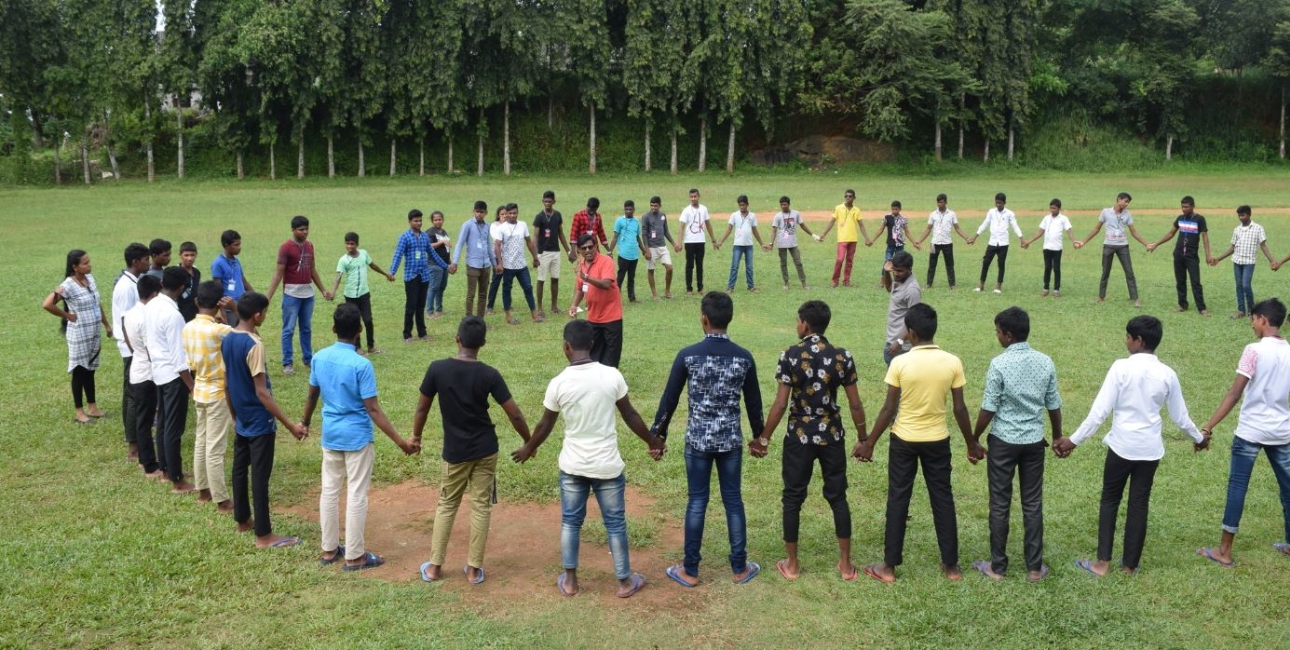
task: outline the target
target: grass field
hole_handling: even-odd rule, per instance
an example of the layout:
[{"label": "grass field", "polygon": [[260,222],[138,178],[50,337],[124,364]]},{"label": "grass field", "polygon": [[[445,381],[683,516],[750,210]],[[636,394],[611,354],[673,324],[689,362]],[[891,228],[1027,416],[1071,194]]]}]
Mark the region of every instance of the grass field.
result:
[{"label": "grass field", "polygon": [[[724,517],[715,497],[708,518],[702,588],[686,592],[655,570],[642,597],[613,603],[592,509],[584,552],[586,593],[569,600],[557,595],[558,537],[533,535],[525,541],[539,561],[507,574],[505,557],[489,554],[489,583],[425,585],[409,571],[354,576],[316,566],[317,438],[298,444],[280,435],[273,485],[276,530],[305,538],[297,548],[260,552],[223,517],[140,477],[119,443],[120,360],[109,342],[98,374],[99,402],[111,415],[94,428],[72,426],[64,341],[39,302],[59,282],[67,249],[89,250],[101,291],[108,295],[127,242],[195,240],[206,272],[225,227],[241,231],[245,271],[258,290],[266,287],[292,214],[308,214],[324,277],[342,251],[342,233],[356,229],[375,260],[386,266],[409,207],[445,210],[453,234],[475,199],[519,202],[524,220],[537,211],[542,190],[555,189],[567,220],[594,193],[608,216],[628,197],[641,204],[658,193],[670,214],[679,214],[688,187],[699,186],[714,215],[728,214],[742,192],[766,218],[782,193],[802,212],[829,210],[851,186],[870,217],[899,197],[919,236],[936,193],[945,191],[971,233],[997,190],[1007,192],[1028,237],[1053,196],[1062,197],[1080,239],[1093,227],[1089,212],[1110,204],[1119,190],[1133,192],[1138,230],[1151,242],[1165,234],[1181,195],[1193,194],[1210,225],[1215,253],[1226,249],[1238,204],[1251,203],[1276,255],[1290,254],[1290,180],[1283,171],[1241,171],[1189,175],[1107,176],[1022,174],[1012,178],[812,175],[574,177],[159,184],[37,190],[0,189],[0,221],[8,235],[0,299],[14,308],[0,330],[0,370],[9,386],[0,402],[0,646],[5,647],[444,647],[979,647],[1282,647],[1290,629],[1280,605],[1290,584],[1290,562],[1270,549],[1284,534],[1275,483],[1265,464],[1256,469],[1237,546],[1238,568],[1226,571],[1194,556],[1197,547],[1217,543],[1235,413],[1216,431],[1214,451],[1194,456],[1189,440],[1168,426],[1168,452],[1157,477],[1142,573],[1095,580],[1070,564],[1093,553],[1103,448],[1089,442],[1067,460],[1049,462],[1046,483],[1046,554],[1053,576],[1038,585],[1014,577],[997,585],[972,572],[956,585],[940,577],[926,494],[916,489],[905,563],[896,586],[837,580],[831,517],[815,486],[803,512],[801,580],[788,584],[772,568],[781,556],[778,439],[768,459],[744,461],[750,557],[766,567],[761,577],[740,588],[726,582]],[[1136,313],[1154,313],[1166,323],[1160,358],[1178,370],[1193,419],[1203,423],[1225,392],[1250,327],[1226,318],[1236,307],[1230,262],[1202,271],[1213,319],[1175,313],[1171,251],[1133,252],[1144,308],[1132,309],[1117,265],[1105,305],[1095,306],[1100,246],[1065,253],[1062,299],[1039,299],[1042,254],[1013,245],[1004,296],[972,293],[984,246],[958,244],[958,292],[946,290],[943,267],[923,299],[941,312],[940,345],[963,358],[974,419],[989,358],[998,353],[991,317],[1013,303],[1031,311],[1033,345],[1057,361],[1068,434],[1081,422],[1111,361],[1124,355],[1123,324]],[[826,289],[834,246],[802,240],[811,292],[780,290],[776,255],[757,254],[757,295],[737,290],[731,336],[755,354],[765,401],[773,396],[772,366],[780,350],[793,343],[794,310],[808,296],[828,300],[835,314],[828,338],[856,353],[870,422],[880,405],[886,295],[876,287],[881,248],[860,248],[855,289]],[[400,431],[409,432],[419,381],[429,361],[452,354],[451,334],[462,311],[464,280],[452,278],[445,303],[450,318],[431,322],[432,344],[398,344],[404,293],[397,284],[372,284],[378,342],[388,353],[375,359],[383,405]],[[651,421],[675,350],[700,338],[697,299],[628,305],[623,366],[637,409]],[[631,485],[652,504],[629,522],[637,565],[677,561],[686,485],[675,426],[673,449],[656,465],[632,436],[621,438]],[[559,347],[561,317],[542,325],[506,326],[498,315],[482,358],[500,369],[531,423],[538,417],[545,384],[565,363]],[[852,465],[849,474],[856,563],[881,560],[886,442],[871,465]],[[955,439],[955,479],[963,565],[988,555],[985,466],[972,467]],[[499,470],[502,503],[555,513],[558,433],[535,460]],[[437,408],[422,456],[408,459],[378,435],[377,487],[438,482]],[[308,378],[277,373],[279,308],[276,300],[264,329],[278,401],[294,416],[302,409]],[[1256,297],[1285,296],[1288,277],[1261,264],[1253,279]],[[708,252],[707,288],[723,288],[731,253]],[[428,548],[429,524],[424,516],[397,529],[411,548]],[[315,317],[315,349],[331,344],[330,306],[320,301]],[[372,548],[402,563],[423,561],[400,546]],[[1011,552],[1020,570],[1021,517],[1015,508]],[[460,560],[466,539],[459,525],[449,563]],[[519,440],[499,423],[503,451]],[[923,279],[927,256],[917,252],[915,275]],[[642,264],[637,291],[648,296]]]}]

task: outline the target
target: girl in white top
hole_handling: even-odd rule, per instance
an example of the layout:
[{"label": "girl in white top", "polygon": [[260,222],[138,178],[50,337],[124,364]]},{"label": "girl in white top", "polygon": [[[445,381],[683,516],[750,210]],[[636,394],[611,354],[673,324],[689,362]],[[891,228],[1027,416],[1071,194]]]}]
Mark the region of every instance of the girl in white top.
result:
[{"label": "girl in white top", "polygon": [[1045,216],[1041,222],[1037,233],[1030,239],[1021,241],[1022,248],[1026,249],[1033,242],[1041,237],[1044,238],[1043,252],[1044,262],[1043,288],[1041,298],[1049,295],[1051,276],[1056,275],[1052,294],[1054,298],[1060,297],[1061,279],[1061,260],[1063,249],[1062,237],[1064,233],[1070,238],[1073,245],[1075,241],[1070,233],[1072,225],[1067,216],[1061,213],[1062,203],[1057,197],[1050,202],[1050,214]]}]

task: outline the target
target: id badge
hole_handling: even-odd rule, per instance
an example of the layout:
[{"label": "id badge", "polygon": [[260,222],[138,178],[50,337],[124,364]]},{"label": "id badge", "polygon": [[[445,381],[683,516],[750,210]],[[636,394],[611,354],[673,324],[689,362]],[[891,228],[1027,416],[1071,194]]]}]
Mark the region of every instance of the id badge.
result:
[{"label": "id badge", "polygon": [[650,233],[650,239],[652,240],[656,240],[658,239],[656,231],[651,230]]},{"label": "id badge", "polygon": [[231,280],[227,283],[227,289],[225,289],[229,292],[232,292],[236,290],[236,285],[235,281]]},{"label": "id badge", "polygon": [[544,229],[544,236],[545,238],[549,238],[553,235],[551,235],[551,231],[548,227],[548,229]]},{"label": "id badge", "polygon": [[582,292],[585,294],[589,292],[590,284],[588,283],[583,283],[582,288]]},{"label": "id badge", "polygon": [[418,260],[418,261],[422,259],[422,251],[417,250],[419,251],[415,251],[414,259]]}]

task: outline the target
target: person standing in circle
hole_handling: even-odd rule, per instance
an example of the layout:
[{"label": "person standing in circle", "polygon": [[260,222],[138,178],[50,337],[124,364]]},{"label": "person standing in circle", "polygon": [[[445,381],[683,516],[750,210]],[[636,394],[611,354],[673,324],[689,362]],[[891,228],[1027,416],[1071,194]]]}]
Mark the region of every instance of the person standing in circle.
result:
[{"label": "person standing in circle", "polygon": [[591,359],[608,367],[617,367],[621,356],[623,331],[622,323],[623,311],[620,289],[615,279],[615,270],[612,258],[598,253],[595,235],[583,234],[576,240],[576,249],[581,258],[576,265],[577,280],[574,298],[568,313],[570,318],[576,317],[579,306],[585,297],[587,302],[587,320],[594,327]]},{"label": "person standing in circle", "polygon": [[[100,324],[106,328],[109,338],[113,332],[107,313],[102,309],[89,254],[76,248],[67,254],[64,281],[45,298],[42,308],[61,319],[69,351],[68,371],[71,375],[71,385],[75,410],[75,422],[86,425],[105,415],[96,405],[95,372],[99,366],[101,346]],[[61,309],[56,303],[60,300],[64,301]]]}]

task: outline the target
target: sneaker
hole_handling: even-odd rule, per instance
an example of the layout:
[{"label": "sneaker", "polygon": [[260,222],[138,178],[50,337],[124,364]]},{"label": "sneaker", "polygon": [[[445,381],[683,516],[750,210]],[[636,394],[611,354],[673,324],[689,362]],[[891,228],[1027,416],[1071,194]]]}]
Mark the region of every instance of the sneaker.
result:
[{"label": "sneaker", "polygon": [[789,288],[790,288],[788,284],[784,284],[782,288],[784,290],[789,290]]},{"label": "sneaker", "polygon": [[1000,294],[1002,293],[1001,289],[997,289],[997,288],[993,290],[994,295],[995,294]]},{"label": "sneaker", "polygon": [[295,374],[294,366],[288,365],[283,367],[282,371],[283,375],[290,376]]},{"label": "sneaker", "polygon": [[1048,289],[1043,289],[1041,292],[1040,297],[1047,297],[1050,293]]},{"label": "sneaker", "polygon": [[978,292],[978,293],[982,291],[982,287],[978,287],[973,289],[974,292]]},{"label": "sneaker", "polygon": [[1061,294],[1059,290],[1054,290],[1052,294],[1053,298],[1059,298]]}]

